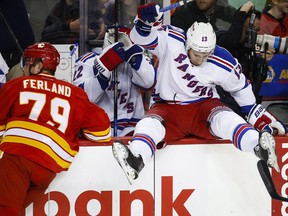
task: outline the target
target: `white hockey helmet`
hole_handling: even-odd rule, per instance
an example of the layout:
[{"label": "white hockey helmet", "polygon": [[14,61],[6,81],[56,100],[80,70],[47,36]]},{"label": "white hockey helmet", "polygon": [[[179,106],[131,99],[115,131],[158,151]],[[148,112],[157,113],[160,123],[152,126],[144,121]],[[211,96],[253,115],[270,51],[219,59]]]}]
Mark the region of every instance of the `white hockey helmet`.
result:
[{"label": "white hockey helmet", "polygon": [[195,21],[192,25],[187,31],[186,50],[192,49],[198,52],[201,52],[206,53],[211,52],[215,49],[216,43],[216,35],[211,24],[209,23],[199,22]]}]

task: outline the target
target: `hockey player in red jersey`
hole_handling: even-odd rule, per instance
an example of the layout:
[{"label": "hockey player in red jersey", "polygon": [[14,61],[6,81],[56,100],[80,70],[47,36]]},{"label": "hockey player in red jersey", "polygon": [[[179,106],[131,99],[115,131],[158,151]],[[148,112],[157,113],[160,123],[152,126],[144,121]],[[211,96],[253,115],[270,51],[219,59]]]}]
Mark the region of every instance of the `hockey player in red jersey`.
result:
[{"label": "hockey player in red jersey", "polygon": [[31,75],[17,78],[6,83],[0,90],[0,137],[1,141],[0,150],[0,215],[10,215],[8,216],[20,215],[24,208],[37,199],[41,197],[57,173],[68,169],[79,150],[78,135],[80,131],[90,140],[96,142],[105,142],[111,140],[110,122],[108,117],[104,110],[90,102],[85,92],[81,89],[67,82],[54,78],[55,71],[60,59],[58,51],[49,43],[37,43],[24,50],[22,60],[22,68],[25,75]]},{"label": "hockey player in red jersey", "polygon": [[[159,11],[159,6],[154,3],[138,6],[138,16],[135,22],[136,23],[130,34],[131,40],[149,50],[159,58],[155,90],[156,102],[144,118],[137,123],[134,134],[129,146],[124,145],[121,141],[114,142],[112,147],[114,156],[124,171],[130,183],[137,178],[143,167],[154,154],[156,149],[171,141],[190,136],[195,136],[207,139],[223,138],[231,140],[236,148],[246,152],[250,152],[267,162],[267,165],[279,171],[275,147],[275,141],[272,135],[274,128],[280,135],[287,134],[287,127],[268,112],[260,104],[256,104],[251,86],[241,71],[241,66],[235,58],[226,50],[216,45],[216,36],[211,24],[195,22],[185,34],[183,30],[170,25],[159,25],[164,14]],[[247,117],[246,121],[220,102],[215,86],[220,85],[225,91],[230,92]]]}]

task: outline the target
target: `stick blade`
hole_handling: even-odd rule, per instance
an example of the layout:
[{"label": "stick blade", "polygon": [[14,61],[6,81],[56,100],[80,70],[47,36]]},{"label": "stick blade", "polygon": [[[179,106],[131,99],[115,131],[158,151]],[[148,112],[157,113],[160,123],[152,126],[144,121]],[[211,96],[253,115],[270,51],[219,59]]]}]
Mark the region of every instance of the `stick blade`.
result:
[{"label": "stick blade", "polygon": [[265,161],[263,160],[259,160],[257,163],[257,167],[264,184],[268,192],[273,199],[281,201],[288,202],[288,198],[283,197],[278,194],[276,189],[271,175],[268,167]]}]

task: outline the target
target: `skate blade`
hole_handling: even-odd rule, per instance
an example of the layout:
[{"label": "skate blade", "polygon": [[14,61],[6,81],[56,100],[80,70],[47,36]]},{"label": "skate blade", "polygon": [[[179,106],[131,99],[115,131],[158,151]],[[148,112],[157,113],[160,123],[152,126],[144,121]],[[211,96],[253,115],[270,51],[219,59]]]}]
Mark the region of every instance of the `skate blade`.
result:
[{"label": "skate blade", "polygon": [[124,172],[127,179],[130,184],[131,186],[134,180],[133,175],[133,173],[135,177],[135,175],[131,168],[128,164],[124,158],[128,157],[127,156],[123,150],[122,144],[116,142],[112,144],[112,149],[114,157],[117,161],[120,166]]},{"label": "skate blade", "polygon": [[[280,167],[279,169],[278,161],[275,149],[275,141],[272,135],[269,133],[267,132],[262,134],[264,134],[264,136],[262,135],[261,139],[263,139],[265,144],[261,146],[268,151],[268,164],[269,166],[274,168],[277,172],[280,172]],[[271,140],[274,140],[274,141],[272,145],[273,150],[271,151],[270,147],[269,149],[266,143],[267,143]]]}]

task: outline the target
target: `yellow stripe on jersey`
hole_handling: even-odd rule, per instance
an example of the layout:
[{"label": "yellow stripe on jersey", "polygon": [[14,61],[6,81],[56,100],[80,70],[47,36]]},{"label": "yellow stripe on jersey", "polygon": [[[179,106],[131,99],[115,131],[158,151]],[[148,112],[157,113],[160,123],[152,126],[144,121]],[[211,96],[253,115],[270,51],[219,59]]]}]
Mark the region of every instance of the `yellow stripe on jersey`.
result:
[{"label": "yellow stripe on jersey", "polygon": [[86,134],[85,135],[85,136],[89,141],[102,143],[103,142],[109,142],[111,139],[111,135],[109,138],[105,139],[99,139],[95,140],[94,138],[90,138],[92,137]]},{"label": "yellow stripe on jersey", "polygon": [[110,132],[111,128],[109,126],[106,130],[94,132],[90,131],[86,129],[83,129],[84,132],[90,134],[95,135],[93,136],[100,137],[107,136]]},{"label": "yellow stripe on jersey", "polygon": [[[72,156],[66,151],[57,143],[50,137],[40,133],[33,131],[25,129],[19,128],[13,128],[8,130],[7,130],[3,139],[7,136],[20,137],[31,139],[41,142],[45,144],[51,148],[56,154],[64,160],[68,161],[72,161],[73,160],[73,156]],[[4,142],[6,140],[2,141]]]},{"label": "yellow stripe on jersey", "polygon": [[69,167],[71,163],[64,160],[60,157],[48,146],[46,144],[39,141],[37,141],[33,139],[22,137],[10,136],[6,136],[2,139],[6,142],[10,142],[14,143],[27,145],[33,147],[42,151],[49,155],[52,159],[53,158],[56,163],[60,166],[65,169]]},{"label": "yellow stripe on jersey", "polygon": [[93,132],[86,129],[83,129],[84,134],[86,138],[90,140],[96,142],[94,141],[99,142],[109,142],[111,139],[111,127],[108,127],[107,129],[103,131]]},{"label": "yellow stripe on jersey", "polygon": [[3,136],[6,126],[7,125],[0,125],[0,137]]},{"label": "yellow stripe on jersey", "polygon": [[66,140],[60,136],[54,131],[53,130],[41,125],[29,122],[23,121],[12,121],[7,124],[6,131],[12,128],[21,128],[36,132],[47,136],[51,138],[62,148],[68,153],[73,156],[77,154],[77,151],[72,150],[70,147],[70,146]]}]

